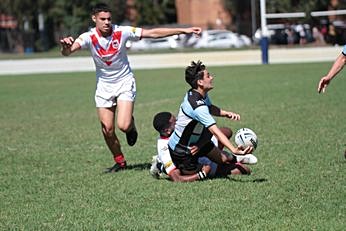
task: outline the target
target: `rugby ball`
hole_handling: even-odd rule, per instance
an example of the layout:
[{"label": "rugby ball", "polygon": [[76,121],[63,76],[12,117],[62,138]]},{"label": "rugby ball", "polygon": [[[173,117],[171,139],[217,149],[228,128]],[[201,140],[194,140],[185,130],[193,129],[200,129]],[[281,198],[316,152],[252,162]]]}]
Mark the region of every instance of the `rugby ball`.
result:
[{"label": "rugby ball", "polygon": [[255,149],[257,148],[258,144],[258,140],[257,136],[254,131],[248,128],[242,128],[238,130],[235,135],[235,142],[238,146],[242,146],[245,148],[249,146],[251,146]]}]

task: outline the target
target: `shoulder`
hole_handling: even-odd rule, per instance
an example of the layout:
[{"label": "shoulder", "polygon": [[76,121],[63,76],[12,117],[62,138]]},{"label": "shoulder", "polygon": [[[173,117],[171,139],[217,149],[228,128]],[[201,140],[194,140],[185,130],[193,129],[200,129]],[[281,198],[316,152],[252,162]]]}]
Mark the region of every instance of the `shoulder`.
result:
[{"label": "shoulder", "polygon": [[82,46],[83,44],[88,43],[91,39],[92,34],[94,34],[96,30],[94,29],[96,28],[91,28],[90,30],[79,35],[79,36],[76,40],[76,42],[80,44]]},{"label": "shoulder", "polygon": [[169,139],[165,139],[159,138],[157,140],[157,145],[161,147],[163,146],[167,146]]},{"label": "shoulder", "polygon": [[207,106],[205,101],[201,95],[197,92],[193,90],[189,90],[187,93],[187,94],[186,98],[189,103],[193,109],[195,109],[201,106]]},{"label": "shoulder", "polygon": [[130,26],[126,26],[116,25],[113,24],[113,30],[115,31],[119,30],[117,31],[122,31],[136,34],[137,33],[140,31],[141,33],[142,29],[142,28]]}]

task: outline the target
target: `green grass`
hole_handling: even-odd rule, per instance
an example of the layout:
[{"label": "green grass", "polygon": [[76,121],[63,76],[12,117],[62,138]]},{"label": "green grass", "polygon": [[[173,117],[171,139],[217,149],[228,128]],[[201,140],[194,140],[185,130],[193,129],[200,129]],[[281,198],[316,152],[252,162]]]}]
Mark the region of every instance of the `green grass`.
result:
[{"label": "green grass", "polygon": [[[139,134],[138,143],[133,147],[123,146],[123,150],[130,165],[130,169],[115,174],[103,175],[103,169],[112,165],[112,158],[102,138],[93,100],[95,73],[54,74],[9,76],[0,76],[0,230],[300,230],[344,230],[346,217],[345,193],[346,189],[346,161],[343,155],[346,145],[346,90],[346,80],[341,72],[323,95],[316,94],[316,86],[319,78],[330,67],[330,63],[309,64],[210,67],[209,71],[215,75],[215,88],[210,94],[214,104],[241,114],[241,122],[228,121],[222,118],[217,119],[219,126],[230,126],[234,131],[242,127],[250,127],[257,133],[260,143],[255,153],[259,160],[258,164],[251,167],[253,174],[249,176],[232,176],[228,178],[189,183],[175,183],[165,180],[155,180],[148,173],[151,157],[156,151],[156,134],[152,126],[152,118],[155,113],[166,110],[176,113],[187,87],[183,79],[183,69],[135,70],[138,92],[135,113]],[[126,143],[124,135],[118,133],[122,144]]]}]

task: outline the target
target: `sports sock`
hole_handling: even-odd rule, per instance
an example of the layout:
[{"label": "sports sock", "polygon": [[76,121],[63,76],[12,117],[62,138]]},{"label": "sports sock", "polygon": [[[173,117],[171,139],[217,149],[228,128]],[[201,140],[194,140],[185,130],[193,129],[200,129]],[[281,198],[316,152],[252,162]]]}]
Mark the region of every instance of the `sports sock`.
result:
[{"label": "sports sock", "polygon": [[126,163],[126,161],[123,154],[121,153],[113,156],[115,163],[119,164],[120,166],[124,166]]}]

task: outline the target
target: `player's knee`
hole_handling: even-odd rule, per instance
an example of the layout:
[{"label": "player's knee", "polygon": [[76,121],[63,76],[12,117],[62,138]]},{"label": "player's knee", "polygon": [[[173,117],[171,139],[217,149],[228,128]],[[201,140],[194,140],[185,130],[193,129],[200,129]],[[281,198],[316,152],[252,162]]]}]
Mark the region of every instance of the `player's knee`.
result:
[{"label": "player's knee", "polygon": [[131,129],[131,122],[127,122],[121,121],[122,122],[118,122],[117,125],[120,131],[121,130],[122,132],[126,132],[125,133]]},{"label": "player's knee", "polygon": [[233,133],[233,131],[229,128],[227,128],[226,138],[227,137],[229,139],[232,137]]},{"label": "player's knee", "polygon": [[108,125],[108,126],[102,123],[102,132],[105,137],[112,137],[115,131],[114,126]]},{"label": "player's knee", "polygon": [[232,128],[225,127],[221,127],[220,129],[225,136],[229,139],[232,137],[233,133],[234,132],[230,129]]},{"label": "player's knee", "polygon": [[122,132],[126,132],[130,129],[130,125],[126,124],[118,124],[119,131],[120,129]]}]

